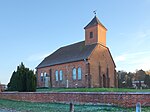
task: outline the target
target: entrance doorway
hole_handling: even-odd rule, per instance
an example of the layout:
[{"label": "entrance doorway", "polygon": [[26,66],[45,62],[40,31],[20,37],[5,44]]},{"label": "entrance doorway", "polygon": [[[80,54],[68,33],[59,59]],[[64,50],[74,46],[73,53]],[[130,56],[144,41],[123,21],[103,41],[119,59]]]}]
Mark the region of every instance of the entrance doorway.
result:
[{"label": "entrance doorway", "polygon": [[103,76],[103,87],[106,88],[106,77],[104,73]]}]

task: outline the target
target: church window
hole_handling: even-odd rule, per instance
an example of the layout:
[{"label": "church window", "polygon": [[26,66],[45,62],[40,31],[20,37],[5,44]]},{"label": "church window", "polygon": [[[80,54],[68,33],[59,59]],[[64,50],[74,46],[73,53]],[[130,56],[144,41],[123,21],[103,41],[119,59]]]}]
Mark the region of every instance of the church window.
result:
[{"label": "church window", "polygon": [[93,38],[93,32],[90,32],[90,38]]},{"label": "church window", "polygon": [[40,79],[41,77],[41,82],[43,82],[43,73],[41,73]]},{"label": "church window", "polygon": [[47,75],[47,73],[45,71],[43,79],[45,82]]},{"label": "church window", "polygon": [[61,69],[59,73],[60,77],[60,81],[64,80],[63,79],[63,73]]},{"label": "church window", "polygon": [[75,67],[72,71],[72,76],[73,80],[76,80],[76,69]]},{"label": "church window", "polygon": [[80,66],[78,69],[78,80],[81,80],[82,78],[82,72]]},{"label": "church window", "polygon": [[58,71],[56,71],[55,74],[56,81],[58,81]]}]

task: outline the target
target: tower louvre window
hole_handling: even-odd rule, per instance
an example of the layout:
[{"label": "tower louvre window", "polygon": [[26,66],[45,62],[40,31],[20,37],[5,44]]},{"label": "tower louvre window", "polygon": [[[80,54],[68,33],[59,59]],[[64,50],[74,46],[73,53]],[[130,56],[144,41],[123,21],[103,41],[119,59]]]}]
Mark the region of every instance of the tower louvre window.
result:
[{"label": "tower louvre window", "polygon": [[90,38],[93,38],[93,32],[90,32]]}]

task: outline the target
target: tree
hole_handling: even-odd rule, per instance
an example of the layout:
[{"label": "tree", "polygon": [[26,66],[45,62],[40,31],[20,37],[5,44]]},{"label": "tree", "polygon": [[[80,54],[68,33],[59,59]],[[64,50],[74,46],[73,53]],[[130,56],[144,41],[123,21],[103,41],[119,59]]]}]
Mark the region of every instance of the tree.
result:
[{"label": "tree", "polygon": [[126,87],[128,88],[132,88],[132,81],[131,77],[128,77],[126,81]]},{"label": "tree", "polygon": [[127,86],[126,82],[127,84],[128,75],[126,71],[119,71],[117,72],[118,76],[118,86],[119,88],[123,88],[127,87]]},{"label": "tree", "polygon": [[150,76],[150,70],[144,72],[146,73],[146,74]]},{"label": "tree", "polygon": [[135,79],[138,81],[144,81],[145,75],[146,75],[145,71],[141,70],[137,70],[135,75]]},{"label": "tree", "polygon": [[23,63],[20,63],[22,64],[17,67],[17,71],[14,71],[11,78],[9,83],[8,84],[8,90],[12,91],[27,92],[32,92],[36,91],[36,77],[33,71],[31,70],[28,69],[30,68],[26,68]]},{"label": "tree", "polygon": [[149,71],[145,71],[141,69],[142,70],[136,70],[135,74],[134,72],[132,72],[126,73],[128,72],[121,70],[123,71],[119,71],[117,72],[118,76],[118,87],[121,88],[132,88],[135,84],[139,89],[141,86],[146,87],[144,86],[143,85],[143,80],[145,84],[149,89],[150,87],[150,69]]},{"label": "tree", "polygon": [[144,79],[144,83],[146,84],[149,89],[150,87],[150,76],[148,75],[146,75]]}]

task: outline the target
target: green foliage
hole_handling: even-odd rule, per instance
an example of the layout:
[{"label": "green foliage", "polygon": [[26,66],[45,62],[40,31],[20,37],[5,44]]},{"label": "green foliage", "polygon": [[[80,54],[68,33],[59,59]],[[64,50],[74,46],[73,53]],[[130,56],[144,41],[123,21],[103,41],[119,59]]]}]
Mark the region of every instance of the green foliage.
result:
[{"label": "green foliage", "polygon": [[128,73],[124,71],[119,71],[117,72],[118,76],[118,87],[121,88],[132,88],[132,79],[134,74],[130,72]]},{"label": "green foliage", "polygon": [[8,90],[11,91],[27,92],[32,92],[36,91],[36,77],[33,71],[31,70],[28,69],[30,68],[26,68],[22,62],[21,65],[17,67],[17,71],[14,71],[11,78],[9,83],[8,84]]},{"label": "green foliage", "polygon": [[144,82],[147,86],[147,88],[150,88],[150,76],[148,75],[146,75],[144,81]]},{"label": "green foliage", "polygon": [[[138,70],[134,73],[130,72],[128,73],[125,71],[119,71],[117,72],[118,76],[118,87],[121,88],[134,88],[132,87],[136,88],[140,88],[138,89],[142,88],[140,87],[145,88],[145,85],[146,85],[148,89],[149,87],[150,89],[150,76],[147,74],[145,74],[150,72],[146,72],[142,70]],[[135,82],[133,86],[132,84],[132,80],[134,82],[135,81],[139,81],[139,83],[136,83],[135,85]],[[144,86],[143,84],[142,86],[141,80],[142,82],[143,80],[145,84]]]},{"label": "green foliage", "polygon": [[127,78],[126,83],[126,88],[132,88],[132,79],[131,78]]}]

